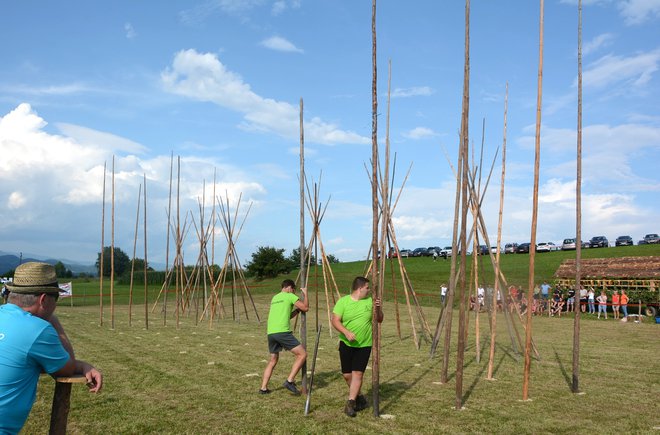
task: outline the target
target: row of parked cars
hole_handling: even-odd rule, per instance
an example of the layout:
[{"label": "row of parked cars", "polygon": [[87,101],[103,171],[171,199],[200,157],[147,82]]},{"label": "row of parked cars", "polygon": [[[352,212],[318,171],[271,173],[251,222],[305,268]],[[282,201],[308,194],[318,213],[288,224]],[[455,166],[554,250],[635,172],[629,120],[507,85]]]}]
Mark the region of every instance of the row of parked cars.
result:
[{"label": "row of parked cars", "polygon": [[[442,248],[435,246],[425,248],[421,247],[413,250],[403,249],[399,250],[399,255],[404,258],[411,257],[427,257],[434,256],[447,258],[452,256],[452,246]],[[536,252],[549,252],[563,250],[576,250],[576,238],[566,238],[561,245],[557,245],[552,242],[541,242],[536,245]],[[523,253],[529,253],[530,249],[530,243],[507,243],[502,251],[506,254]],[[604,236],[595,236],[587,242],[582,241],[580,246],[584,249],[591,248],[609,247],[609,240]],[[660,243],[660,237],[656,233],[646,234],[643,239],[638,242],[638,245]],[[615,246],[633,246],[634,242],[631,236],[618,236],[615,242]],[[492,251],[494,255],[497,251],[497,247],[489,247],[481,244],[478,248],[478,255],[485,255]],[[397,258],[397,253],[395,249],[391,248],[388,256],[392,258]]]},{"label": "row of parked cars", "polygon": [[[566,238],[560,246],[556,245],[552,242],[541,242],[536,245],[536,252],[548,252],[562,250],[575,250],[577,242],[575,238]],[[604,236],[595,236],[587,242],[581,241],[581,245],[582,249],[589,248],[609,247],[609,240]],[[530,243],[524,243],[520,244],[514,243],[507,243],[504,250],[505,254],[514,253],[529,253],[530,247]],[[660,237],[656,233],[646,234],[643,239],[638,242],[638,245],[649,244],[655,244],[660,243]],[[633,246],[634,242],[631,236],[618,236],[615,242],[615,246]]]}]

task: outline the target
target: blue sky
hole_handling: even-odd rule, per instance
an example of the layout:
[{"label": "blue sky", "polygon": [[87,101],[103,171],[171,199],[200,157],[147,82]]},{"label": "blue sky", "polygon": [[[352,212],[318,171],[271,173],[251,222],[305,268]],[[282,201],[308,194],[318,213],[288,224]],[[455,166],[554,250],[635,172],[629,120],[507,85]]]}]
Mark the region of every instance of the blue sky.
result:
[{"label": "blue sky", "polygon": [[[320,182],[320,201],[329,205],[320,228],[325,249],[343,261],[365,259],[371,238],[371,191],[366,170],[371,154],[371,1],[248,0],[69,2],[28,1],[0,3],[0,37],[3,41],[0,85],[0,249],[93,263],[100,248],[103,165],[115,156],[115,245],[132,254],[138,189],[146,173],[149,261],[164,264],[171,153],[181,158],[181,219],[199,219],[198,203],[205,187],[208,219],[215,173],[217,196],[228,196],[233,206],[241,194],[240,220],[252,205],[236,244],[242,263],[261,245],[291,250],[299,244],[299,100],[304,99],[306,171],[311,182]],[[660,0],[584,0],[583,5],[583,239],[602,234],[611,240],[628,233],[637,241],[647,233],[660,231],[660,105]],[[393,217],[400,248],[451,244],[455,182],[447,158],[455,165],[462,95],[464,3],[423,0],[410,2],[379,1],[377,12],[380,146],[385,145],[388,61],[392,63],[390,141],[398,162],[394,184],[398,190],[409,165],[413,166]],[[505,84],[509,85],[503,243],[530,241],[538,56],[539,3],[534,1],[471,1],[470,135],[478,160],[484,119],[484,172],[502,143]],[[546,0],[538,241],[558,242],[575,234],[575,172],[577,109],[577,0]],[[493,241],[497,230],[501,160],[499,156],[484,202],[484,213]],[[192,228],[185,238],[186,263],[195,263],[199,241]],[[216,257],[225,256],[225,238],[217,226]],[[110,239],[110,205],[106,209],[106,245]],[[144,256],[140,239],[137,256]]]}]

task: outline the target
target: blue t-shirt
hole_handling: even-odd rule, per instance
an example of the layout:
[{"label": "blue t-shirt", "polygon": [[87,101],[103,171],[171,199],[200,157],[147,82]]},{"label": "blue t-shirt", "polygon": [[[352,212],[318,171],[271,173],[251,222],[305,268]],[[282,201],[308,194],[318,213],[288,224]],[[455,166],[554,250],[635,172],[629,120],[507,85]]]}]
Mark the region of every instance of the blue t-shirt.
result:
[{"label": "blue t-shirt", "polygon": [[0,434],[8,433],[13,434],[19,432],[26,421],[35,399],[38,380],[41,372],[52,373],[59,371],[68,361],[70,356],[63,346],[56,331],[50,323],[25,311],[13,303],[0,306]]}]

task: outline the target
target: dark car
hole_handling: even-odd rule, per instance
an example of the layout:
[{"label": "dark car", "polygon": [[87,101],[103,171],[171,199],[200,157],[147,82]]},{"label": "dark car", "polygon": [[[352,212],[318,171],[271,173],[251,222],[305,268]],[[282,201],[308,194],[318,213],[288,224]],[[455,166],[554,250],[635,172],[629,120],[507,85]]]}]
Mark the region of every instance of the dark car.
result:
[{"label": "dark car", "polygon": [[656,244],[660,243],[660,236],[659,238],[658,234],[652,234],[654,233],[645,235],[644,240],[646,243],[647,244]]},{"label": "dark car", "polygon": [[615,242],[615,246],[630,246],[635,245],[631,236],[618,236]]},{"label": "dark car", "polygon": [[420,257],[426,255],[427,251],[428,252],[427,248],[421,248],[421,247],[413,250],[411,254],[412,257]]},{"label": "dark car", "polygon": [[519,243],[507,243],[505,246],[504,253],[507,254],[512,254],[517,252],[518,244]]},{"label": "dark car", "polygon": [[437,246],[433,246],[435,247],[428,247],[427,250],[427,254],[425,255],[432,256],[436,255],[439,256],[440,254],[441,248]]},{"label": "dark car", "polygon": [[516,250],[516,253],[529,253],[531,244],[529,243],[522,243],[520,244],[519,244]]},{"label": "dark car", "polygon": [[609,245],[608,239],[604,236],[597,236],[592,238],[589,242],[590,249],[591,248],[602,247],[608,247]]}]

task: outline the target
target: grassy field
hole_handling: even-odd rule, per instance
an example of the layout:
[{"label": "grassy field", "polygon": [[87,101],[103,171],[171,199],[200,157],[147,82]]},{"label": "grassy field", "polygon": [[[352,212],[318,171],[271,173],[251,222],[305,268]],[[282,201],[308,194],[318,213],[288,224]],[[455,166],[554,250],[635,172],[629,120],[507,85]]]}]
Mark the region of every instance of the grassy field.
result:
[{"label": "grassy field", "polygon": [[[81,385],[74,385],[68,433],[194,433],[475,433],[659,433],[658,393],[660,389],[660,326],[647,319],[641,323],[598,320],[586,314],[581,323],[581,394],[571,394],[569,385],[572,363],[573,316],[534,318],[533,333],[541,358],[532,362],[529,402],[522,402],[522,360],[513,352],[502,315],[498,315],[498,336],[495,363],[497,381],[485,381],[488,355],[488,315],[480,314],[482,353],[480,363],[476,362],[474,320],[470,318],[470,333],[464,371],[464,410],[455,410],[455,348],[451,351],[449,384],[440,385],[441,351],[430,360],[428,342],[423,341],[420,351],[413,345],[410,322],[404,306],[400,306],[402,338],[397,337],[393,302],[386,302],[380,377],[381,414],[392,418],[374,418],[370,408],[351,420],[342,413],[348,389],[339,373],[336,334],[330,337],[322,290],[319,295],[319,322],[323,325],[310,416],[303,416],[305,398],[292,396],[281,386],[294,358],[288,353],[283,354],[269,387],[274,391],[268,397],[256,394],[268,356],[265,322],[258,324],[249,308],[250,320],[225,320],[195,322],[195,316],[183,315],[177,328],[170,301],[167,325],[163,325],[162,304],[149,316],[149,330],[144,327],[143,289],[136,285],[131,327],[128,323],[127,288],[119,285],[115,290],[115,329],[110,328],[109,298],[105,296],[104,325],[99,327],[98,281],[74,282],[75,305],[61,299],[57,312],[75,346],[78,357],[92,362],[104,372],[106,385],[99,395],[90,395]],[[405,259],[411,279],[419,293],[430,293],[423,298],[425,316],[433,328],[438,316],[438,286],[449,272],[449,262],[425,258]],[[23,433],[46,433],[54,382],[45,375],[39,383],[38,398]],[[258,312],[265,321],[269,300],[283,277],[250,285]],[[510,282],[525,283],[527,255],[503,256],[503,267]],[[536,268],[539,279],[549,279],[562,259],[575,253],[558,252],[539,255]],[[584,255],[658,255],[660,246],[586,250]],[[362,274],[364,263],[342,263],[333,268],[342,294],[356,274]],[[308,316],[308,344],[313,344],[316,314],[313,308]],[[365,387],[370,394],[371,370],[367,369]],[[159,288],[151,288],[149,299],[154,300]]]},{"label": "grassy field", "polygon": [[[428,359],[428,343],[416,350],[410,337],[410,325],[403,316],[401,340],[397,337],[392,304],[386,303],[381,366],[381,413],[393,418],[374,418],[371,409],[362,412],[353,420],[342,413],[347,388],[338,371],[337,337],[330,337],[325,316],[318,317],[324,327],[318,356],[310,416],[303,417],[304,398],[291,396],[281,385],[292,362],[292,355],[284,353],[271,382],[272,395],[263,396],[257,394],[267,354],[265,323],[220,320],[210,327],[206,321],[196,326],[194,320],[183,315],[178,330],[172,320],[164,327],[160,318],[152,315],[148,331],[140,314],[135,315],[133,327],[128,327],[126,306],[117,307],[115,330],[99,326],[97,308],[59,306],[58,312],[76,348],[78,357],[93,362],[104,372],[106,385],[99,395],[90,395],[81,385],[74,385],[69,423],[69,433],[380,433],[474,433],[656,433],[660,423],[657,394],[660,389],[660,326],[648,321],[638,324],[582,317],[581,385],[584,395],[570,393],[573,318],[534,318],[533,334],[542,359],[532,362],[529,402],[522,402],[522,362],[514,355],[500,314],[496,356],[496,381],[486,381],[487,351],[483,350],[480,364],[475,361],[474,323],[471,318],[471,333],[465,361],[464,390],[465,410],[455,411],[455,352],[451,356],[449,384],[439,385],[440,358]],[[48,421],[54,381],[45,375],[40,382],[37,402],[25,428],[24,433],[45,433]],[[487,315],[481,314],[482,348],[487,348]],[[265,313],[269,295],[256,295],[258,309]],[[428,319],[437,319],[438,309],[425,308]],[[370,390],[371,369],[367,370],[366,390]],[[314,328],[315,318],[309,315],[310,332]],[[309,332],[307,342],[312,343],[315,337]]]}]

